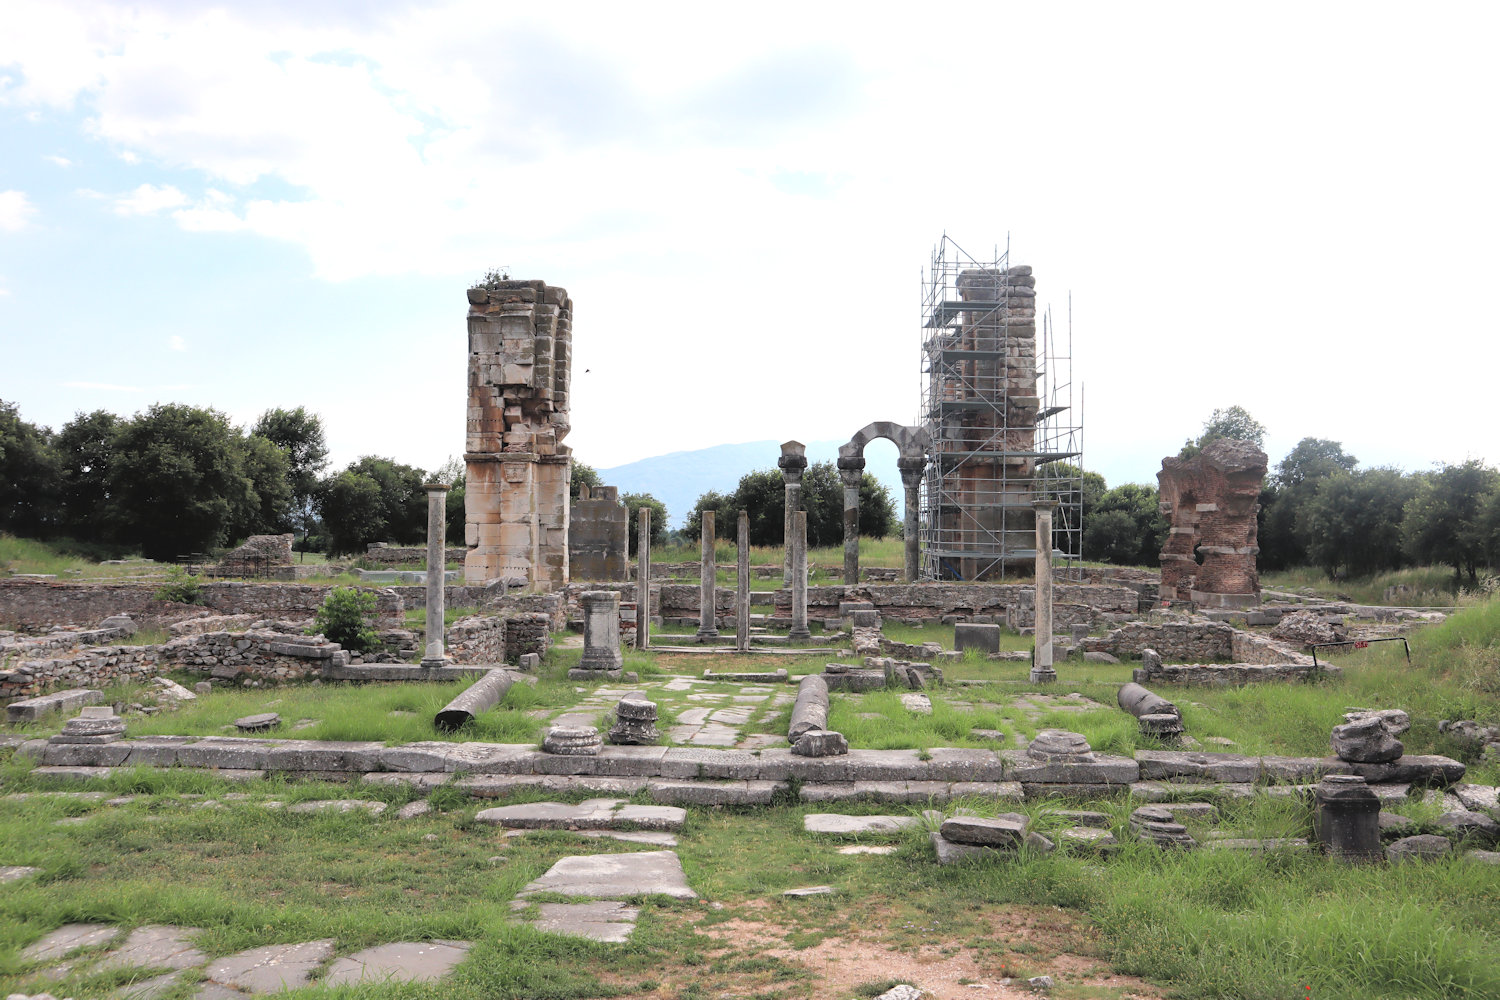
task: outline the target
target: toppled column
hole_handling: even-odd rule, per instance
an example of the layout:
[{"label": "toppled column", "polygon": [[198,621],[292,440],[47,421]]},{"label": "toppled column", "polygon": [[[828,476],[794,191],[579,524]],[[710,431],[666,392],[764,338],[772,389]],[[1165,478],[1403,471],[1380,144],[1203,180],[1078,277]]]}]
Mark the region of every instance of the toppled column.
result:
[{"label": "toppled column", "polygon": [[705,509],[701,514],[700,608],[700,624],[696,634],[699,639],[712,639],[719,635],[716,625],[716,588],[717,570],[715,560],[715,511]]},{"label": "toppled column", "polygon": [[423,668],[446,667],[451,662],[445,653],[444,639],[445,623],[445,573],[446,496],[450,486],[440,483],[424,484],[428,497],[425,649],[421,664]]},{"label": "toppled column", "polygon": [[817,674],[806,675],[799,683],[798,693],[792,709],[787,738],[793,743],[806,732],[826,729],[829,703],[828,687],[823,677]]},{"label": "toppled column", "polygon": [[749,521],[747,511],[741,509],[738,513],[737,524],[737,569],[735,611],[736,635],[736,649],[743,652],[750,649],[750,564]]},{"label": "toppled column", "polygon": [[1375,861],[1384,858],[1379,828],[1380,801],[1361,775],[1325,775],[1314,791],[1314,830],[1316,839],[1326,852],[1338,859],[1355,862]]},{"label": "toppled column", "polygon": [[504,579],[547,591],[560,588],[568,581],[569,487],[571,452],[562,442],[570,428],[569,407],[572,303],[565,289],[530,280],[502,280],[468,290],[468,406],[466,449],[466,539],[465,580],[476,585]]},{"label": "toppled column", "polygon": [[781,444],[781,455],[777,463],[782,472],[785,487],[784,510],[784,544],[785,548],[783,586],[792,586],[792,556],[793,514],[801,505],[802,476],[808,464],[805,454],[805,445],[794,440]]},{"label": "toppled column", "polygon": [[617,679],[623,665],[623,656],[620,646],[620,595],[614,591],[585,591],[580,597],[584,618],[584,651],[578,668],[568,671],[571,679],[590,679],[607,676]]},{"label": "toppled column", "polygon": [[1259,494],[1267,469],[1267,455],[1250,441],[1221,439],[1210,442],[1193,458],[1166,457],[1158,474],[1160,507],[1171,523],[1160,554],[1161,572],[1159,595],[1162,601],[1181,600],[1218,608],[1254,606],[1261,601],[1256,559],[1258,553],[1257,518]]},{"label": "toppled column", "polygon": [[649,648],[649,641],[651,621],[651,548],[650,537],[651,509],[643,504],[638,511],[638,530],[637,553],[638,558],[637,581],[637,615],[636,648],[641,649]]},{"label": "toppled column", "polygon": [[844,582],[847,587],[859,584],[859,491],[866,462],[862,456],[840,456],[838,460],[839,475],[843,485],[843,554]]},{"label": "toppled column", "polygon": [[478,680],[446,705],[434,718],[435,727],[446,732],[452,732],[473,721],[475,717],[493,708],[506,694],[514,682],[514,676],[510,671],[498,668],[489,670]]},{"label": "toppled column", "polygon": [[1121,708],[1136,717],[1142,734],[1173,740],[1183,732],[1183,724],[1177,707],[1137,683],[1132,682],[1122,685],[1117,693],[1117,702]]},{"label": "toppled column", "polygon": [[806,511],[798,510],[793,512],[791,605],[792,619],[789,635],[789,641],[803,641],[811,638],[807,616],[807,588]]},{"label": "toppled column", "polygon": [[1032,504],[1035,514],[1035,609],[1034,652],[1030,678],[1032,683],[1048,683],[1056,681],[1057,675],[1053,665],[1052,564],[1052,513],[1057,505],[1056,500],[1034,500]]}]

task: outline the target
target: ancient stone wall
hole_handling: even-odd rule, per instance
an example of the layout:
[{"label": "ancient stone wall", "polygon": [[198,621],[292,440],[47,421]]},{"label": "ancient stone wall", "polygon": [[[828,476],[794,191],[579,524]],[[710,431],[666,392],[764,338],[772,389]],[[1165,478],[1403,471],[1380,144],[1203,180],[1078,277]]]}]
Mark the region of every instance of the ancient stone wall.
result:
[{"label": "ancient stone wall", "polygon": [[292,549],[294,536],[290,533],[271,535],[252,535],[243,544],[227,553],[210,571],[216,576],[254,577],[270,575],[277,568],[289,567],[293,564]]},{"label": "ancient stone wall", "polygon": [[627,561],[628,539],[627,507],[619,501],[617,487],[599,487],[592,489],[585,485],[581,488],[579,499],[571,504],[569,535],[569,578],[578,581],[622,581],[631,578]]},{"label": "ancient stone wall", "polygon": [[1160,600],[1190,600],[1209,607],[1243,607],[1260,603],[1260,589],[1256,564],[1258,499],[1267,468],[1267,455],[1251,442],[1223,438],[1210,443],[1191,459],[1165,458],[1158,476],[1160,505],[1171,525],[1161,552]]},{"label": "ancient stone wall", "polygon": [[510,578],[545,591],[562,587],[570,577],[568,544],[570,451],[562,442],[569,430],[572,304],[565,290],[539,281],[517,280],[468,290],[469,396],[466,448],[466,543],[465,578],[470,584]]},{"label": "ancient stone wall", "polygon": [[[384,566],[411,565],[415,564],[425,566],[427,555],[426,546],[393,546],[382,543],[372,543],[361,557],[363,562]],[[467,557],[468,549],[448,547],[445,551],[445,563],[463,563]]]},{"label": "ancient stone wall", "polygon": [[[252,614],[262,618],[311,618],[333,587],[322,585],[221,582],[204,582],[201,586],[202,606],[186,605],[155,600],[155,584],[77,584],[0,580],[0,623],[30,632],[52,625],[89,625],[116,614],[129,614],[140,624],[155,625],[208,614]],[[377,615],[385,621],[399,619],[406,610],[402,600],[392,589],[375,589]]]},{"label": "ancient stone wall", "polygon": [[1238,629],[1222,622],[1193,621],[1160,623],[1131,623],[1112,630],[1103,637],[1089,637],[1080,641],[1080,648],[1086,652],[1105,652],[1120,658],[1139,659],[1143,648],[1155,649],[1165,663],[1188,664],[1232,663],[1306,666],[1312,663],[1311,658],[1292,647],[1264,636]]}]

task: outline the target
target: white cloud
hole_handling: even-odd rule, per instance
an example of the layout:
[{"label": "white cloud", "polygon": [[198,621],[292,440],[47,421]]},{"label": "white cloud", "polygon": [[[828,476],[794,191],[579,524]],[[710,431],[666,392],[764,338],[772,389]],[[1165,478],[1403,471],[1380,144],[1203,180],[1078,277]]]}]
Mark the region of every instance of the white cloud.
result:
[{"label": "white cloud", "polygon": [[164,185],[160,187],[148,183],[138,186],[131,194],[115,199],[114,210],[119,215],[147,215],[186,204],[189,200],[179,189],[172,185]]},{"label": "white cloud", "polygon": [[67,168],[72,166],[73,162],[68,158],[58,155],[43,155],[45,160],[61,168]]},{"label": "white cloud", "polygon": [[0,191],[0,231],[17,232],[24,228],[37,213],[37,209],[24,192],[17,190]]},{"label": "white cloud", "polygon": [[181,352],[187,350],[187,345],[183,338],[179,335],[173,335],[169,337],[168,346],[170,350]]}]

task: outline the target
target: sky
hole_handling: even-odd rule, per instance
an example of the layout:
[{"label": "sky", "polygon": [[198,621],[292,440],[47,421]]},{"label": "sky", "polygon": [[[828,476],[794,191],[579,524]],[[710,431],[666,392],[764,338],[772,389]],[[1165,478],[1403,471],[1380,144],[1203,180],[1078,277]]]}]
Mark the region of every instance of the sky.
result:
[{"label": "sky", "polygon": [[1302,437],[1334,438],[1366,465],[1500,460],[1500,426],[1485,388],[1500,363],[1495,297],[1500,225],[1495,4],[1276,3],[635,4],[258,0],[254,3],[6,1],[0,4],[0,398],[52,428],[95,408],[128,414],[167,400],[215,407],[243,426],[268,408],[304,405],[323,418],[335,468],[370,453],[433,469],[464,450],[466,289],[492,268],[566,287],[575,302],[572,449],[596,468],[733,441],[843,439],[873,420],[914,421],[919,405],[922,274],[944,233],[979,258],[1001,250],[1035,269],[1039,301],[1072,336],[1073,378],[1082,406],[1084,465],[1114,484],[1147,481],[1216,408],[1240,404],[1265,425],[1272,466]]}]

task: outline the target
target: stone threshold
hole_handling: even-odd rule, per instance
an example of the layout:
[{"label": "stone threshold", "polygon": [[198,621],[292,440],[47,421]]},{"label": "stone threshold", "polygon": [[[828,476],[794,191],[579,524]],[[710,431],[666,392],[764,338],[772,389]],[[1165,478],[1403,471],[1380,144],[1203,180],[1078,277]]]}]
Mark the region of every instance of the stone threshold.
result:
[{"label": "stone threshold", "polygon": [[1037,761],[1022,750],[935,748],[929,751],[856,749],[834,757],[800,757],[785,748],[749,750],[654,746],[605,746],[594,756],[548,755],[532,744],[455,743],[432,741],[392,746],[371,742],[252,738],[161,736],[88,744],[28,740],[16,752],[36,759],[48,774],[52,768],[187,767],[227,771],[316,776],[335,780],[386,775],[434,775],[440,782],[458,772],[471,779],[490,776],[546,776],[815,783],[822,785],[877,782],[1015,784],[1044,793],[1048,786],[1068,786],[1081,794],[1122,794],[1137,782],[1263,785],[1313,784],[1326,774],[1360,774],[1370,782],[1445,787],[1464,779],[1464,764],[1437,755],[1408,755],[1384,764],[1351,763],[1332,758],[1299,758],[1190,751],[1139,751],[1133,758],[1098,754],[1085,761]]}]

